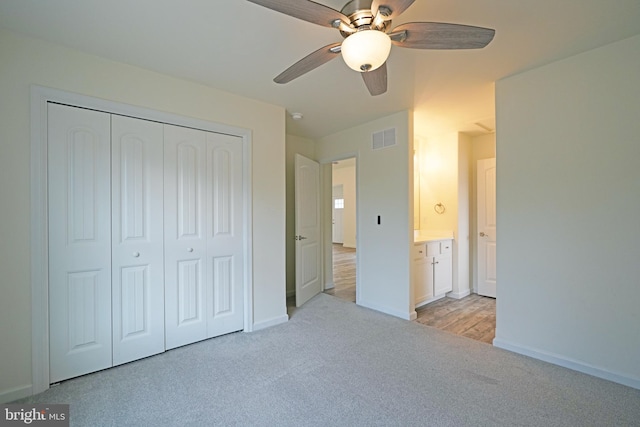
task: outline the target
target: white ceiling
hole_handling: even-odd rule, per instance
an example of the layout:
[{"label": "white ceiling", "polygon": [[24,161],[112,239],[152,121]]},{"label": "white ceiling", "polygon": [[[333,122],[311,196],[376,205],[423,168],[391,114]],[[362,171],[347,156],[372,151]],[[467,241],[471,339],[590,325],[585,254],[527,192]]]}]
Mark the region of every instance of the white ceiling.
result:
[{"label": "white ceiling", "polygon": [[[287,117],[287,132],[304,137],[317,138],[402,110],[414,109],[416,131],[425,134],[454,130],[484,132],[475,122],[493,128],[494,124],[494,82],[506,76],[640,33],[640,0],[418,0],[392,24],[392,28],[403,22],[427,21],[448,22],[494,28],[497,35],[486,49],[467,51],[428,51],[393,47],[388,64],[388,93],[371,98],[358,73],[350,69],[338,58],[285,85],[274,84],[273,77],[312,51],[342,39],[337,31],[295,19],[242,0],[0,0],[0,26],[107,58],[193,81],[284,107],[289,113],[302,112],[305,119],[296,122]],[[345,0],[316,0],[325,5],[341,10]]]}]

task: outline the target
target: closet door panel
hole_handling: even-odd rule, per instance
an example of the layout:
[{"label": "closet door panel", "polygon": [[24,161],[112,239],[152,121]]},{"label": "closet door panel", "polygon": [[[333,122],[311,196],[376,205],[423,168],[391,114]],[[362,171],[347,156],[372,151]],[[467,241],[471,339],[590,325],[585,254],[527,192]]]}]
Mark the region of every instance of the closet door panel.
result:
[{"label": "closet door panel", "polygon": [[212,337],[243,329],[244,325],[243,301],[244,281],[244,270],[243,247],[245,237],[243,223],[243,181],[242,138],[207,132],[207,297],[207,336]]},{"label": "closet door panel", "polygon": [[164,125],[165,157],[165,314],[166,348],[169,349],[207,338],[206,309],[206,289],[204,285],[206,273],[206,134],[202,131],[168,125]]},{"label": "closet door panel", "polygon": [[49,307],[50,379],[52,383],[112,366],[111,305],[110,137],[110,116],[104,113],[54,104],[48,104],[48,201],[49,253]]},{"label": "closet door panel", "polygon": [[163,178],[163,124],[115,115],[112,119],[112,242],[113,364],[117,365],[159,353],[164,351],[164,282]]}]

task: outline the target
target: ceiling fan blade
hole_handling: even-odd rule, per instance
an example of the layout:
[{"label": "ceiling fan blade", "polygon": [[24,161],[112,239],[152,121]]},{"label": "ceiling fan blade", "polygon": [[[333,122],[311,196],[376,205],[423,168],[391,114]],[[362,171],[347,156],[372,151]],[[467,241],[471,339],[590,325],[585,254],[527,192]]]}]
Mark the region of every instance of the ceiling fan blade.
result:
[{"label": "ceiling fan blade", "polygon": [[339,11],[333,9],[318,3],[308,0],[247,0],[251,2],[282,13],[305,21],[328,27],[333,27],[332,23],[337,20],[349,25],[349,19]]},{"label": "ceiling fan blade", "polygon": [[384,15],[385,20],[395,19],[409,7],[413,4],[415,0],[373,0],[371,7],[371,9],[373,16],[376,16],[380,7],[385,7],[390,10],[390,15]]},{"label": "ceiling fan blade", "polygon": [[320,66],[334,58],[340,54],[340,49],[341,43],[333,43],[315,51],[294,64],[275,78],[274,77],[274,82],[281,84],[287,83],[304,74]]},{"label": "ceiling fan blade", "polygon": [[368,72],[361,73],[362,77],[367,88],[372,96],[381,95],[387,91],[387,72],[386,61],[384,64],[375,70]]},{"label": "ceiling fan blade", "polygon": [[483,48],[491,42],[495,34],[495,30],[487,28],[447,23],[417,22],[403,24],[395,28],[389,35],[395,45],[402,47],[421,49],[474,49]]}]

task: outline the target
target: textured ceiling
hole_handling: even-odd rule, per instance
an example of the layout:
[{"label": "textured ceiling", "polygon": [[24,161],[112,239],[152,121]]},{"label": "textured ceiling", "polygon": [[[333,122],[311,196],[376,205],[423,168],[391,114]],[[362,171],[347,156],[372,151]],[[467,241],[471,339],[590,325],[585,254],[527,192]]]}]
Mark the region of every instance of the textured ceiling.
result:
[{"label": "textured ceiling", "polygon": [[[204,84],[255,99],[282,106],[288,111],[304,113],[304,120],[287,119],[287,133],[310,138],[318,138],[352,126],[405,109],[415,110],[415,130],[424,135],[447,131],[487,132],[481,126],[491,129],[495,126],[494,99],[494,82],[503,77],[640,33],[640,0],[535,0],[418,0],[392,24],[415,21],[448,22],[494,28],[497,36],[487,48],[470,51],[427,51],[393,47],[388,64],[388,92],[378,97],[370,96],[358,74],[350,69],[338,58],[285,85],[277,85],[271,79],[313,50],[342,39],[337,31],[292,18],[242,0],[113,0],[109,1],[67,0],[1,0],[0,5],[0,27],[47,40],[100,56]],[[340,10],[343,1],[323,0],[318,2]]]}]

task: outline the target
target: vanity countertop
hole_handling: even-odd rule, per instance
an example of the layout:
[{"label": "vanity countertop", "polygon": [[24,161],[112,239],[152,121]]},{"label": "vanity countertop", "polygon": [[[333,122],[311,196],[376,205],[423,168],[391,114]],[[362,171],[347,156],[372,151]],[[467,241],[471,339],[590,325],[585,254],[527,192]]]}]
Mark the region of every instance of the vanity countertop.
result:
[{"label": "vanity countertop", "polygon": [[448,230],[414,230],[414,244],[420,244],[433,241],[452,240],[453,238],[453,232]]}]

